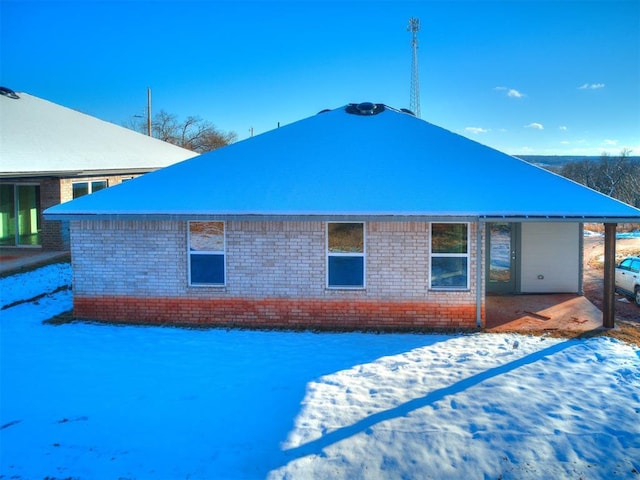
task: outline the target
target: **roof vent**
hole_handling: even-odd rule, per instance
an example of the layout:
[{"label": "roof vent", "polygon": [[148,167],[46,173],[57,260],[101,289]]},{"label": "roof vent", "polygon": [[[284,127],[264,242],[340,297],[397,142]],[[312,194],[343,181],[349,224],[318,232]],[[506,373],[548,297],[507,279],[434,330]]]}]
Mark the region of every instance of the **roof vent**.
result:
[{"label": "roof vent", "polygon": [[369,102],[364,102],[357,104],[349,104],[346,108],[346,112],[350,114],[367,116],[374,115],[378,114],[385,110],[385,106],[382,104],[376,104]]},{"label": "roof vent", "polygon": [[19,99],[20,97],[12,90],[6,87],[0,86],[0,95],[1,95],[14,99]]}]

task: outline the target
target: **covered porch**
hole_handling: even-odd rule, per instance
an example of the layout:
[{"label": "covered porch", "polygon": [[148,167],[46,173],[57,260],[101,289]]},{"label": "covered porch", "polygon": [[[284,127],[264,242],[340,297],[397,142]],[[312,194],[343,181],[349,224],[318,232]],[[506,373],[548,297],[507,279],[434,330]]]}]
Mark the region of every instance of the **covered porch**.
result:
[{"label": "covered porch", "polygon": [[485,311],[486,315],[486,329],[495,332],[517,331],[522,332],[530,331],[537,332],[543,331],[572,332],[580,333],[602,328],[603,322],[603,313],[585,296],[574,294],[533,294],[531,295],[490,295],[486,297]]},{"label": "covered porch", "polygon": [[[576,218],[549,218],[544,221],[514,218],[507,222],[485,219],[478,231],[485,233],[484,252],[485,327],[489,329],[516,330],[549,330],[586,331],[601,327],[614,328],[615,309],[614,275],[616,247],[616,223],[603,222],[605,232],[604,237],[603,301],[599,309],[584,296],[584,263],[583,222],[576,223]],[[483,275],[479,268],[478,275]]]}]

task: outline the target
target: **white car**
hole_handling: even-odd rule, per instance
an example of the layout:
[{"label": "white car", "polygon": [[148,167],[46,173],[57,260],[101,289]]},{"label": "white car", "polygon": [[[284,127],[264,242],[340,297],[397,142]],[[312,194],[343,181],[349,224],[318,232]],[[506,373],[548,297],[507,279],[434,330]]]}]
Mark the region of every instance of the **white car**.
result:
[{"label": "white car", "polygon": [[616,292],[630,297],[635,301],[636,305],[640,306],[640,257],[628,257],[623,260],[616,266],[615,273],[615,288]]}]

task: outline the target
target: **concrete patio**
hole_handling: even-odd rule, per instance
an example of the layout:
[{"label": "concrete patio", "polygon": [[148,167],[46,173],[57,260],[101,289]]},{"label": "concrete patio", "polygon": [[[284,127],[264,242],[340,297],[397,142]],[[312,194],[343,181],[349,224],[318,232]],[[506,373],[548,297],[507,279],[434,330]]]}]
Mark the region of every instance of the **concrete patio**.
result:
[{"label": "concrete patio", "polygon": [[4,274],[14,272],[18,272],[24,269],[27,269],[39,264],[49,262],[58,259],[62,260],[70,255],[68,251],[53,251],[43,250],[39,248],[2,248],[0,251],[0,274]]},{"label": "concrete patio", "polygon": [[498,332],[503,331],[556,331],[585,332],[595,330],[602,327],[602,312],[585,297],[574,294],[538,294],[534,295],[520,295],[486,296],[486,326],[487,330]]}]

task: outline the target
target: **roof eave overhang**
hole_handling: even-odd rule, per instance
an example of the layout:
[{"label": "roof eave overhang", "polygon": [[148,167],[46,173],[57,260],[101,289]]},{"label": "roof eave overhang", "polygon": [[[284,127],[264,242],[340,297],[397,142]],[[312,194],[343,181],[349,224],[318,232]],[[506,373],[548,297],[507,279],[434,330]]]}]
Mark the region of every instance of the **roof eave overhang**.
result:
[{"label": "roof eave overhang", "polygon": [[128,214],[63,214],[45,213],[45,219],[50,220],[77,221],[139,221],[143,220],[156,221],[286,221],[290,222],[303,221],[374,221],[389,222],[412,221],[416,222],[423,221],[448,221],[471,222],[478,221],[478,217],[471,215],[404,215],[383,214],[379,215],[367,214],[244,214]]},{"label": "roof eave overhang", "polygon": [[366,221],[389,222],[476,222],[480,221],[489,222],[555,222],[578,223],[640,223],[640,216],[556,215],[497,215],[451,214],[350,214],[343,213],[299,214],[242,214],[238,213],[212,214],[195,213],[191,214],[179,213],[111,213],[107,214],[61,213],[45,213],[45,219],[50,220],[75,221],[139,221],[143,220],[154,221],[287,221],[291,222],[300,221]]},{"label": "roof eave overhang", "polygon": [[488,222],[549,222],[592,223],[640,223],[640,215],[636,216],[602,215],[480,215],[478,219]]},{"label": "roof eave overhang", "polygon": [[139,167],[135,168],[105,169],[99,169],[91,170],[87,169],[77,170],[67,170],[35,171],[13,172],[0,172],[0,179],[3,181],[18,180],[26,178],[47,177],[69,178],[97,176],[118,175],[131,175],[148,173],[159,169],[163,167]]}]

